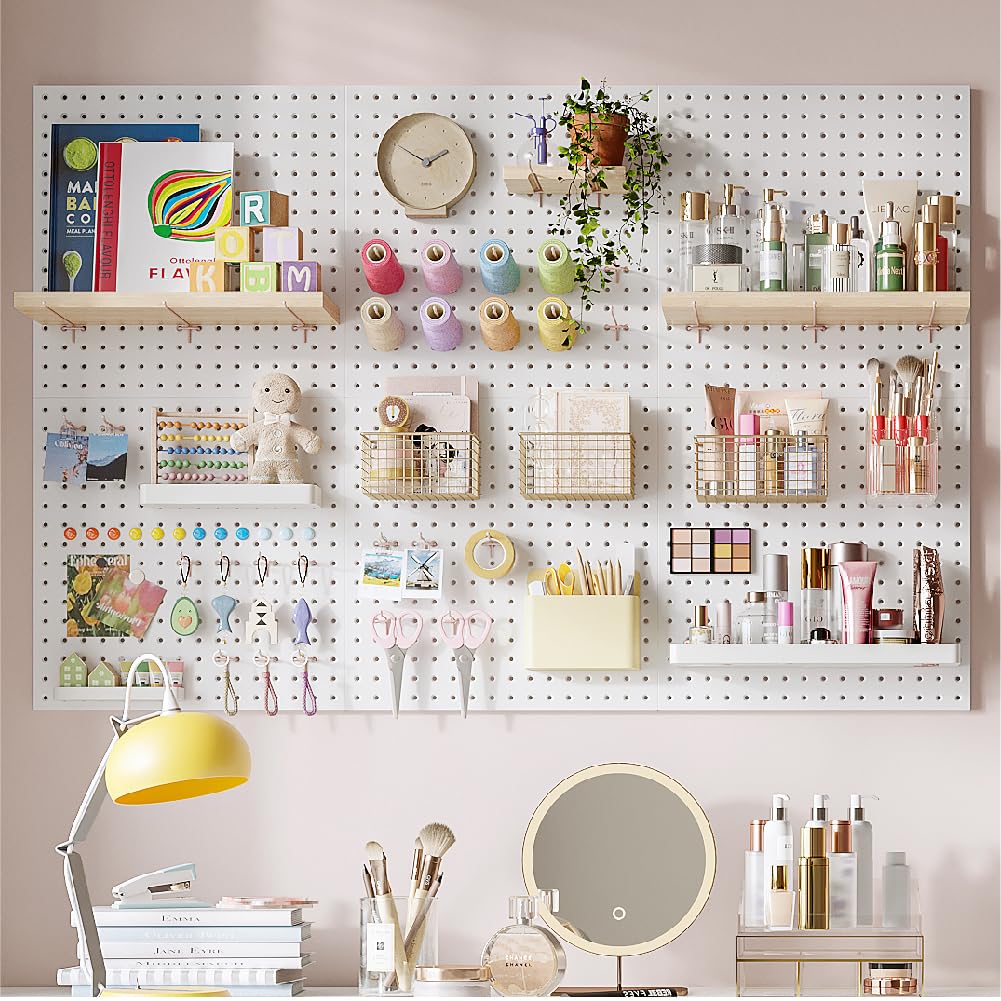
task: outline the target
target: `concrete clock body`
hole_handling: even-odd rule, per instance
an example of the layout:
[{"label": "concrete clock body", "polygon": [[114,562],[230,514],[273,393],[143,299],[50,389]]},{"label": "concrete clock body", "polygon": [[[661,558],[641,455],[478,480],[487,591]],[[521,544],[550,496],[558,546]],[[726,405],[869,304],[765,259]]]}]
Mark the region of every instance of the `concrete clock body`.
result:
[{"label": "concrete clock body", "polygon": [[448,117],[430,113],[417,113],[398,120],[384,135],[378,150],[378,172],[387,192],[402,205],[408,218],[446,218],[451,208],[469,191],[476,174],[476,159],[474,147],[464,129]]}]

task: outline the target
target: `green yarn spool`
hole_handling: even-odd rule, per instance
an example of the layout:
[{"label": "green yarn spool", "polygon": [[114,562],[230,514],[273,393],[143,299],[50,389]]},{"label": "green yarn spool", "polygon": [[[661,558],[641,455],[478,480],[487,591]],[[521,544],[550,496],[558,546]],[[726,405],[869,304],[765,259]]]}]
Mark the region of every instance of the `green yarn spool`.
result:
[{"label": "green yarn spool", "polygon": [[567,303],[557,297],[550,297],[537,304],[537,317],[540,342],[550,351],[564,351],[572,348],[580,331],[579,326],[573,318]]},{"label": "green yarn spool", "polygon": [[575,285],[575,267],[565,244],[560,239],[547,239],[540,246],[537,254],[540,280],[545,290],[552,295],[562,295],[571,292]]}]

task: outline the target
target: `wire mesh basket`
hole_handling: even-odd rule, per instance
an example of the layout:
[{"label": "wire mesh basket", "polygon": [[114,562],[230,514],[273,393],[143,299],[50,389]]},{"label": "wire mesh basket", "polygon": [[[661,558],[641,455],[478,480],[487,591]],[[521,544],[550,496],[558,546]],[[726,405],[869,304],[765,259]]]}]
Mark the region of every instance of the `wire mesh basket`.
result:
[{"label": "wire mesh basket", "polygon": [[630,433],[523,432],[520,436],[519,459],[519,485],[522,496],[530,500],[628,500],[634,498],[635,442]]},{"label": "wire mesh basket", "polygon": [[476,500],[479,496],[479,438],[470,432],[380,432],[362,433],[361,440],[361,489],[369,498],[390,500]]},{"label": "wire mesh basket", "polygon": [[695,467],[697,500],[704,503],[764,503],[775,502],[814,503],[826,501],[828,493],[828,437],[824,435],[769,433],[762,435],[703,435],[695,437]]}]

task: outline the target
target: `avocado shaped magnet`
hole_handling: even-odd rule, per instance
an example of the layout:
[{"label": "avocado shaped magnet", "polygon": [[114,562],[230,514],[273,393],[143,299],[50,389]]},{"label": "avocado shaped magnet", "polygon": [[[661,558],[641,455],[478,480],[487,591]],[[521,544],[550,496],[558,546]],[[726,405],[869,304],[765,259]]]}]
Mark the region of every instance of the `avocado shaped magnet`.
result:
[{"label": "avocado shaped magnet", "polygon": [[198,629],[200,622],[195,603],[188,596],[180,596],[173,606],[170,617],[170,625],[174,632],[180,636],[185,637],[192,635]]}]

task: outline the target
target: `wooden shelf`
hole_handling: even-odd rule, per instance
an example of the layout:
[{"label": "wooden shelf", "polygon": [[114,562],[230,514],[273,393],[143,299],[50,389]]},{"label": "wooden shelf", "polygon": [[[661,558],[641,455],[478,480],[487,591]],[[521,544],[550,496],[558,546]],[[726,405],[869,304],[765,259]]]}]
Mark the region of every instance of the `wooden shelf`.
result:
[{"label": "wooden shelf", "polygon": [[694,327],[697,323],[707,326],[728,325],[800,325],[810,329],[814,325],[834,327],[849,325],[952,326],[968,323],[970,305],[970,292],[925,292],[820,293],[802,292],[665,292],[661,301],[665,318],[670,325]]},{"label": "wooden shelf", "polygon": [[787,645],[763,644],[742,645],[738,644],[669,644],[669,661],[672,665],[692,667],[772,668],[828,667],[835,668],[955,666],[962,662],[960,643],[924,644],[878,644],[858,645],[836,644],[796,644]]},{"label": "wooden shelf", "polygon": [[14,292],[14,306],[19,312],[38,323],[65,327],[154,325],[159,326],[230,326],[234,325],[331,326],[339,323],[339,308],[324,292],[133,293],[115,292]]},{"label": "wooden shelf", "polygon": [[144,484],[140,486],[140,504],[145,507],[238,507],[242,508],[285,507],[319,507],[321,503],[321,492],[318,486],[311,484],[255,484],[248,482],[226,484],[193,483]]},{"label": "wooden shelf", "polygon": [[[503,181],[509,193],[520,195],[544,194],[551,195],[564,195],[572,183],[573,174],[569,167],[564,164],[557,166],[550,165],[544,166],[538,165],[531,169],[526,166],[512,165],[503,167]],[[601,195],[619,195],[623,193],[626,167],[603,167],[607,188],[601,190]],[[537,184],[533,184],[533,177]]]}]

